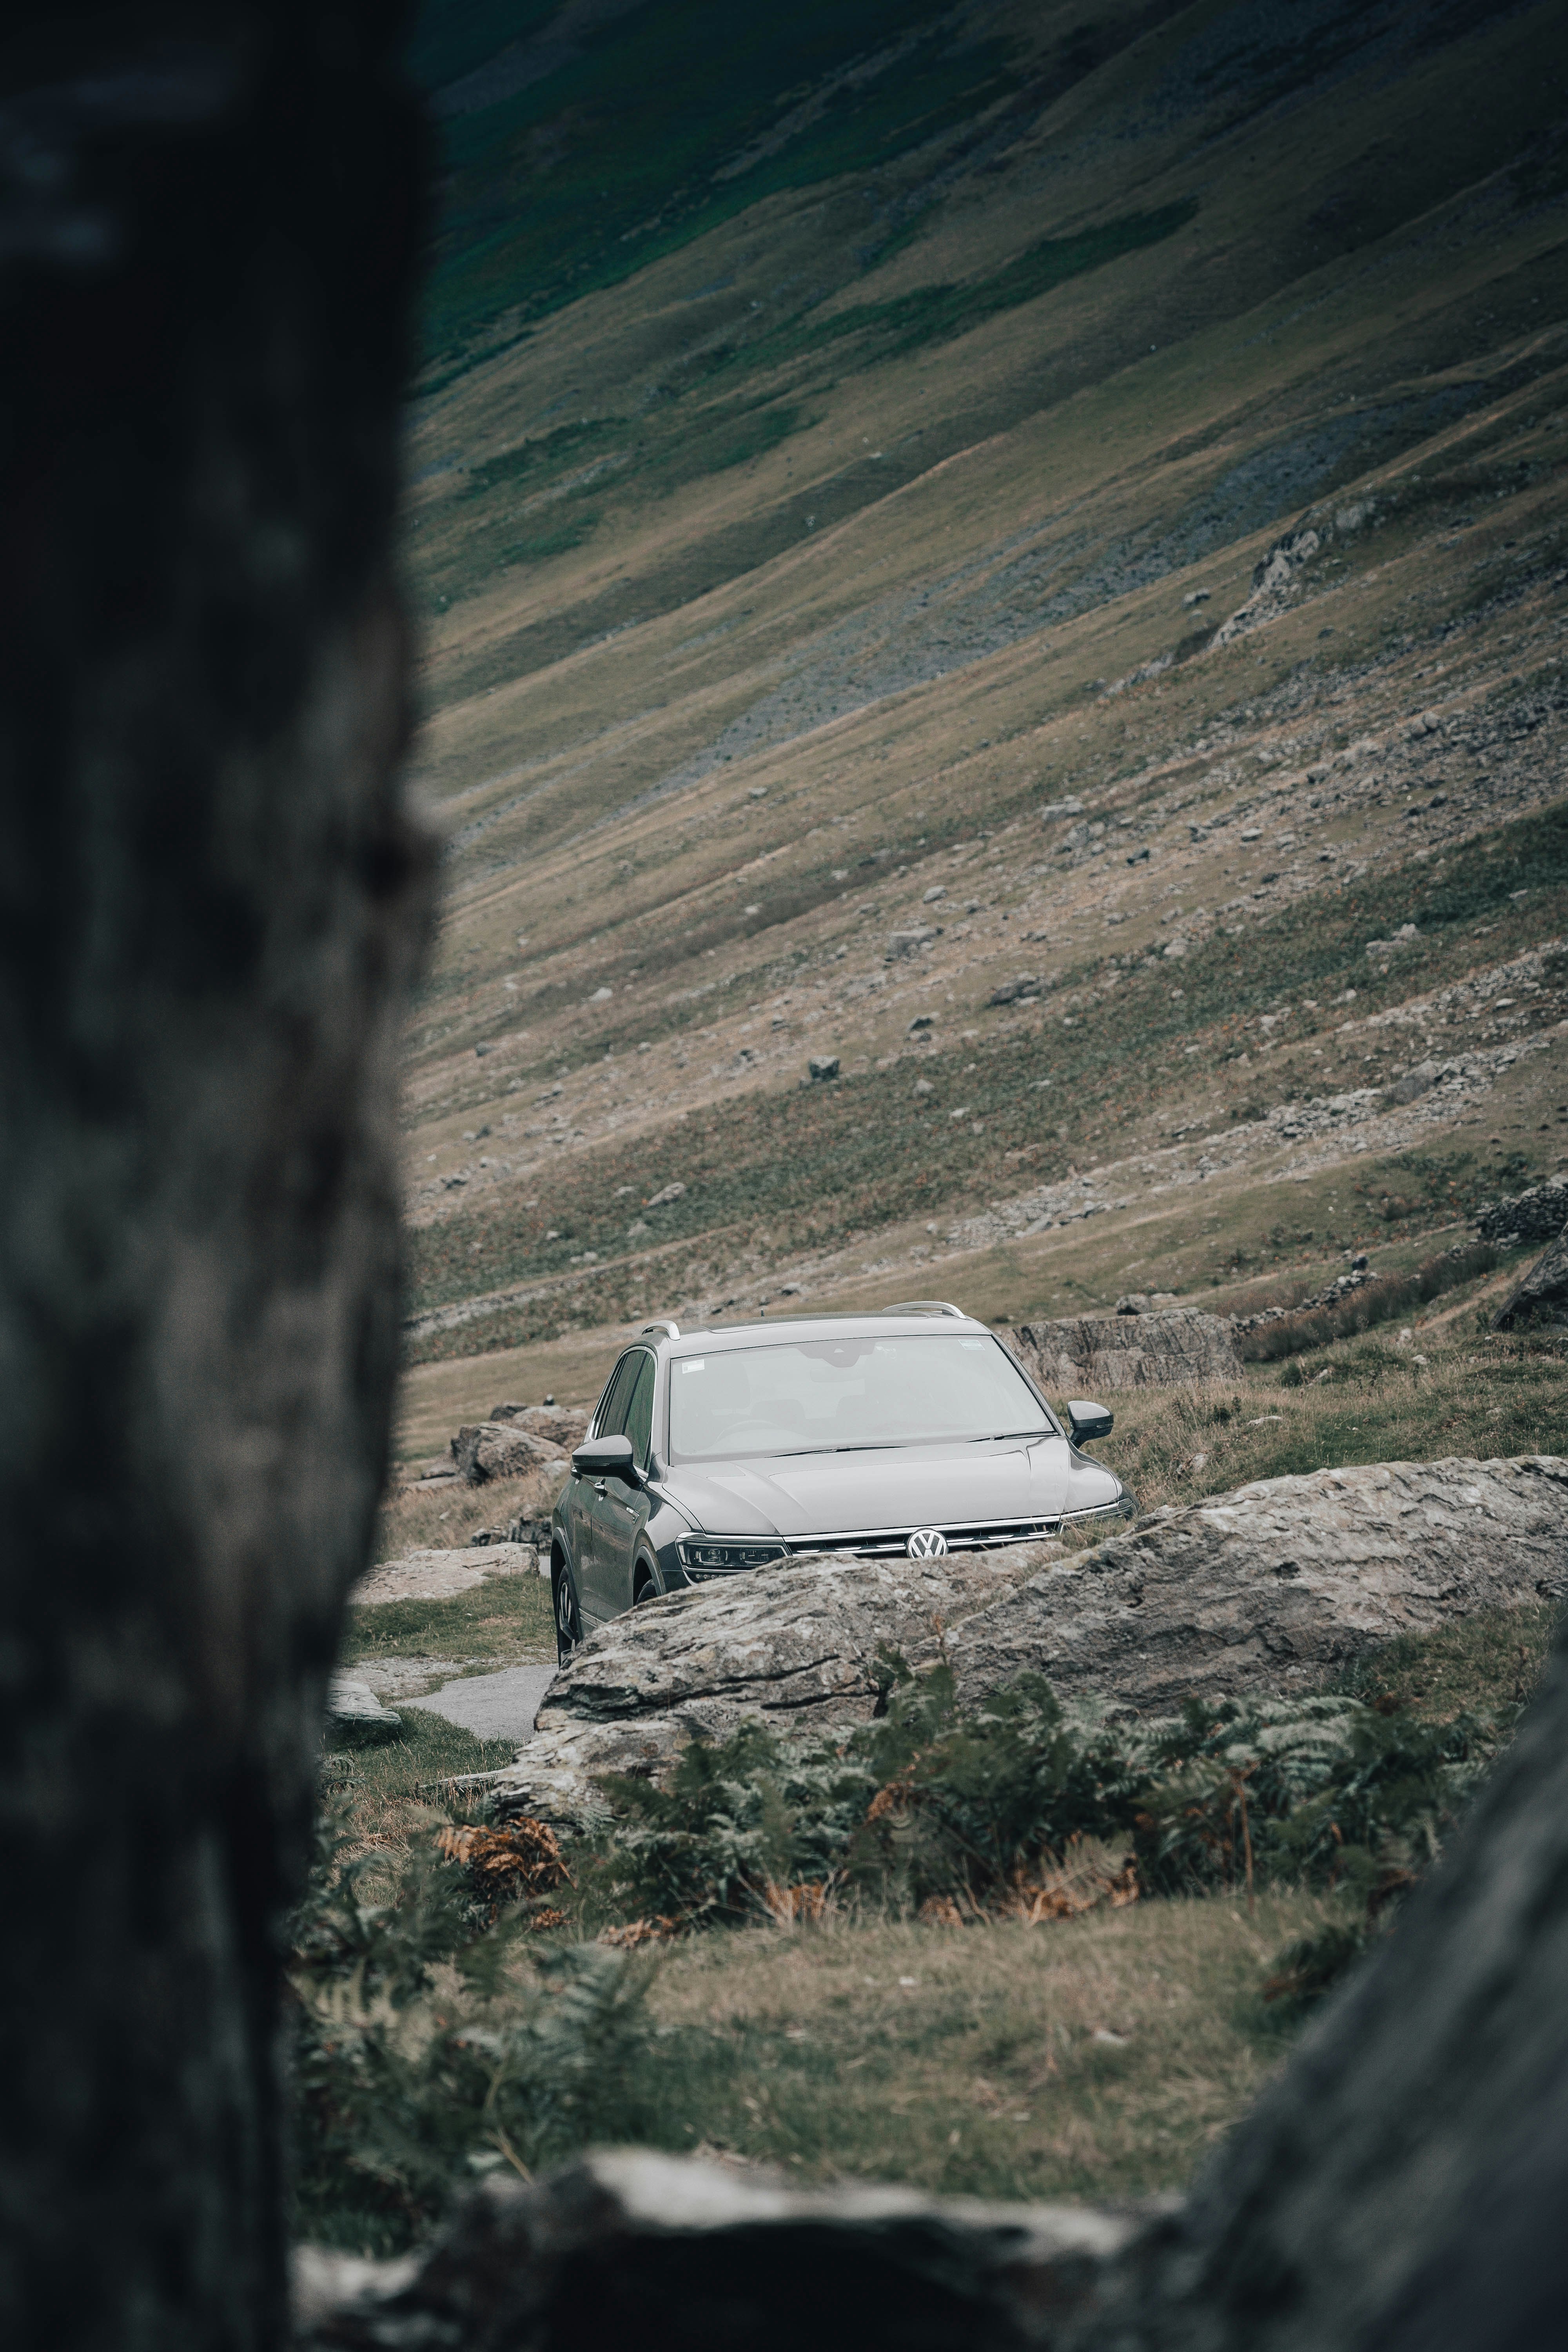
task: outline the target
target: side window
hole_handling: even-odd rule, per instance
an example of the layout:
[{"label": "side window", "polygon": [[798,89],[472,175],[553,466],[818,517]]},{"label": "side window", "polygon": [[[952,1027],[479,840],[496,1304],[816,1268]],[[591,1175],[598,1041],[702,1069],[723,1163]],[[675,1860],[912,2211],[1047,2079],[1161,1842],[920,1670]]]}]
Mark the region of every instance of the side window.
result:
[{"label": "side window", "polygon": [[649,1460],[655,1387],[655,1361],[644,1353],[626,1415],[625,1432],[631,1441],[637,1467],[646,1473]]},{"label": "side window", "polygon": [[625,1427],[624,1409],[629,1399],[629,1392],[642,1353],[633,1350],[624,1356],[615,1368],[594,1421],[593,1433],[596,1438],[621,1433]]}]

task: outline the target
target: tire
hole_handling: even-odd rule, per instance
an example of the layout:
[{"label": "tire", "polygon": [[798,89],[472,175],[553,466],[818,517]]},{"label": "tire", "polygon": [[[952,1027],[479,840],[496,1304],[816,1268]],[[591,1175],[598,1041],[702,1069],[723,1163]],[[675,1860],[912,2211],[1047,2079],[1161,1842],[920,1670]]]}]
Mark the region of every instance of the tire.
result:
[{"label": "tire", "polygon": [[658,1596],[659,1589],[651,1570],[645,1566],[637,1576],[635,1586],[633,1604],[634,1608],[647,1601]]},{"label": "tire", "polygon": [[582,1642],[581,1621],[569,1570],[563,1562],[558,1568],[554,1582],[553,1597],[558,1666],[565,1665]]}]

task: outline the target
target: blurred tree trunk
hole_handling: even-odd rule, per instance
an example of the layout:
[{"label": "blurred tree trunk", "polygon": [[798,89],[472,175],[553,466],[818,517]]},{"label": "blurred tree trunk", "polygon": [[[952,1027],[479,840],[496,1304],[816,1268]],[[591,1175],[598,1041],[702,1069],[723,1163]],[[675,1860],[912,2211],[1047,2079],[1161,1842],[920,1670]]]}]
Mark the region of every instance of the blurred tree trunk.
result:
[{"label": "blurred tree trunk", "polygon": [[323,1695],[347,1589],[364,1560],[387,1441],[396,1328],[395,1029],[424,926],[431,854],[401,811],[395,773],[406,730],[405,635],[391,562],[413,258],[421,225],[422,135],[394,68],[400,11],[362,0],[329,11],[256,2],[226,9],[50,9],[0,33],[0,1816],[5,1910],[0,1996],[0,2340],[17,2348],[271,2346],[285,2333],[275,1921],[300,1883]]}]

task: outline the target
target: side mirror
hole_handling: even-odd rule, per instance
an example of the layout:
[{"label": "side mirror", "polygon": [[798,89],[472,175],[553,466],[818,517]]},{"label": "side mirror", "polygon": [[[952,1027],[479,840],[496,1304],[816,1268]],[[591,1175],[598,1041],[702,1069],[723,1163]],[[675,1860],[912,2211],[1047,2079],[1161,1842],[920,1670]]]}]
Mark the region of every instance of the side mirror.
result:
[{"label": "side mirror", "polygon": [[1114,1414],[1098,1402],[1080,1399],[1069,1401],[1067,1407],[1071,1440],[1077,1446],[1107,1437],[1113,1432]]},{"label": "side mirror", "polygon": [[631,1441],[626,1434],[616,1434],[590,1440],[575,1449],[572,1456],[572,1468],[577,1476],[593,1479],[615,1477],[632,1486],[640,1486],[643,1482],[636,1464]]}]

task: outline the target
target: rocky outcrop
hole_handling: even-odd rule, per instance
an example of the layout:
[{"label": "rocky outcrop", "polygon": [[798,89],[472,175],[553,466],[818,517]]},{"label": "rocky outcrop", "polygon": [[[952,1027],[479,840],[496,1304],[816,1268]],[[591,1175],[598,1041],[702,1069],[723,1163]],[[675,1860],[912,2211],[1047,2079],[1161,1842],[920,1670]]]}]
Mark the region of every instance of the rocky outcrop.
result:
[{"label": "rocky outcrop", "polygon": [[505,1402],[492,1407],[486,1419],[489,1424],[504,1423],[525,1431],[568,1453],[586,1438],[591,1415],[585,1411],[548,1403],[531,1405]]},{"label": "rocky outcrop", "polygon": [[353,1605],[366,1606],[449,1598],[493,1578],[538,1574],[539,1553],[533,1545],[523,1542],[498,1542],[480,1547],[417,1549],[374,1567],[353,1587],[350,1596]]},{"label": "rocky outcrop", "polygon": [[1089,1394],[1149,1385],[1182,1385],[1234,1380],[1242,1369],[1231,1326],[1224,1319],[1190,1309],[1173,1309],[1021,1325],[1005,1338],[1035,1379],[1051,1395],[1069,1391]]},{"label": "rocky outcrop", "polygon": [[1265,1481],[1191,1505],[1163,1507],[1085,1552],[1047,1541],[923,1563],[817,1555],[649,1603],[596,1633],[551,1685],[531,1741],[488,1784],[499,1813],[528,1812],[572,1831],[605,1818],[596,1773],[659,1773],[692,1737],[725,1738],[748,1717],[787,1734],[833,1735],[873,1716],[891,1649],[918,1667],[947,1655],[963,1704],[973,1705],[1025,1671],[1044,1674],[1062,1694],[1094,1694],[1121,1710],[1169,1712],[1188,1697],[1300,1687],[1374,1644],[1469,1612],[1568,1592],[1568,1460],[1533,1455],[1511,1460],[1378,1465]]},{"label": "rocky outcrop", "polygon": [[1557,1325],[1568,1323],[1568,1232],[1563,1232],[1528,1272],[1492,1318],[1494,1328],[1506,1329],[1542,1323]]},{"label": "rocky outcrop", "polygon": [[296,2256],[295,2315],[300,2352],[500,2352],[500,2347],[623,2343],[707,2352],[743,2344],[756,2352],[777,2352],[828,2334],[833,2344],[918,2345],[929,2352],[991,2352],[1060,2341],[1059,2330],[1093,2311],[1107,2269],[1155,2219],[1159,2208],[1109,2212],[1076,2205],[1001,2204],[875,2185],[800,2191],[767,2171],[743,2177],[712,2164],[640,2150],[595,2155],[537,2184],[490,2181],[462,2203],[429,2249],[384,2263],[312,2247]]},{"label": "rocky outcrop", "polygon": [[1484,1239],[1521,1244],[1546,1243],[1561,1235],[1568,1224],[1568,1182],[1557,1181],[1485,1204],[1471,1221]]},{"label": "rocky outcrop", "polygon": [[489,1422],[460,1427],[451,1444],[452,1456],[461,1476],[470,1485],[528,1475],[542,1465],[563,1460],[567,1451],[561,1444],[517,1422]]},{"label": "rocky outcrop", "polygon": [[954,1633],[948,1646],[962,1701],[973,1703],[1025,1670],[1045,1673],[1059,1693],[1089,1692],[1131,1710],[1172,1712],[1186,1698],[1296,1685],[1321,1677],[1371,1645],[1484,1609],[1568,1592],[1568,1459],[1535,1456],[1509,1460],[1376,1465],[1263,1481],[1197,1503],[1159,1510],[1084,1554],[1055,1563]]},{"label": "rocky outcrop", "polygon": [[490,1783],[499,1813],[527,1812],[570,1830],[584,1827],[605,1814],[592,1777],[602,1772],[658,1773],[693,1736],[722,1740],[749,1717],[785,1732],[827,1736],[871,1718],[886,1679],[879,1654],[889,1649],[922,1656],[932,1652],[944,1629],[995,1602],[1063,1551],[1058,1544],[1045,1542],[927,1561],[816,1555],[648,1602],[595,1633],[554,1681],[538,1714],[534,1738]]}]

